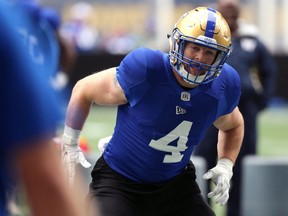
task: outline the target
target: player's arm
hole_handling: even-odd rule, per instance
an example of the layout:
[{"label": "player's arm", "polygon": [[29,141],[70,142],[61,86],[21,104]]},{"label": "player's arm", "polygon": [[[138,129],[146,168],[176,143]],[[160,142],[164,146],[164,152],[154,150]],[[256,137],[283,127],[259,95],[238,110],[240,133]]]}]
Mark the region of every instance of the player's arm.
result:
[{"label": "player's arm", "polygon": [[231,113],[220,117],[213,123],[219,130],[217,151],[218,149],[218,161],[216,166],[203,175],[203,179],[212,179],[216,186],[208,195],[208,198],[215,197],[215,201],[221,205],[224,205],[227,201],[229,197],[230,181],[232,177],[233,173],[233,166],[236,160],[240,150],[242,143],[244,132],[244,123],[242,115],[237,106]]},{"label": "player's arm", "polygon": [[116,68],[111,68],[88,76],[77,82],[73,89],[72,93],[67,110],[66,124],[71,127],[75,129],[81,130],[83,126],[85,120],[89,113],[90,107],[93,102],[100,105],[116,105],[123,104],[127,103],[127,100],[122,89],[117,80],[116,73]]},{"label": "player's arm", "polygon": [[219,117],[214,123],[215,126],[219,129],[218,140],[218,159],[225,158],[226,158],[230,159],[234,164],[238,155],[242,144],[244,133],[244,123],[242,115],[239,110],[237,106],[232,112],[226,115]]},{"label": "player's arm", "polygon": [[119,84],[116,75],[116,68],[111,68],[106,70],[105,70],[86,77],[79,81],[78,81],[73,89],[71,97],[68,106],[66,115],[66,119],[62,141],[62,153],[63,159],[69,179],[70,183],[74,182],[75,169],[75,165],[79,163],[85,168],[89,168],[91,165],[85,158],[79,146],[79,140],[81,131],[84,125],[86,119],[89,113],[91,104],[94,103],[101,105],[116,105],[123,104],[127,103],[127,100],[123,91],[123,90]]}]

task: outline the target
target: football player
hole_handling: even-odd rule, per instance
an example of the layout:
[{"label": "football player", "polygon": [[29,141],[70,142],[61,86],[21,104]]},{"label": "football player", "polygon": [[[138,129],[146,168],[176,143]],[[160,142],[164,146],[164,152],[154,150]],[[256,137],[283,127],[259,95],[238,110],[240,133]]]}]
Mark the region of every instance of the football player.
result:
[{"label": "football player", "polygon": [[211,179],[216,185],[215,189],[209,193],[207,197],[214,197],[221,206],[227,202],[229,195],[230,180],[232,176],[232,169],[241,146],[244,131],[242,116],[237,107],[240,95],[240,81],[237,72],[225,62],[231,51],[231,37],[229,27],[219,12],[210,8],[199,7],[186,13],[178,20],[169,38],[171,52],[167,53],[158,50],[143,48],[136,49],[127,55],[118,67],[108,69],[86,77],[76,83],[68,106],[63,137],[63,153],[70,166],[71,179],[75,171],[75,164],[79,163],[86,167],[89,163],[84,157],[78,145],[79,137],[92,103],[100,105],[118,105],[118,110],[116,123],[112,137],[108,142],[103,154],[96,163],[92,173],[93,180],[90,186],[90,195],[105,216],[126,215],[172,215],[187,215],[209,216],[215,214],[201,195],[199,187],[196,182],[195,168],[190,158],[194,148],[202,139],[208,127],[213,124],[219,129],[218,152],[218,164],[204,175],[204,179]]},{"label": "football player", "polygon": [[[80,216],[85,215],[85,210],[77,197],[67,186],[61,164],[61,160],[56,154],[51,142],[53,136],[62,117],[59,110],[57,96],[44,74],[50,70],[45,67],[41,67],[36,60],[41,60],[36,55],[32,55],[32,47],[27,48],[26,44],[23,43],[23,39],[20,35],[17,27],[20,22],[22,27],[27,26],[35,31],[39,27],[27,17],[25,12],[17,5],[18,1],[0,1],[0,28],[2,32],[0,43],[1,75],[0,82],[1,104],[0,120],[1,126],[0,161],[0,216],[10,215],[7,208],[8,196],[15,187],[15,181],[20,182],[23,187],[31,215],[44,216],[52,215],[55,216]],[[36,43],[35,38],[30,38],[32,43]],[[45,56],[45,51],[41,53]]]}]

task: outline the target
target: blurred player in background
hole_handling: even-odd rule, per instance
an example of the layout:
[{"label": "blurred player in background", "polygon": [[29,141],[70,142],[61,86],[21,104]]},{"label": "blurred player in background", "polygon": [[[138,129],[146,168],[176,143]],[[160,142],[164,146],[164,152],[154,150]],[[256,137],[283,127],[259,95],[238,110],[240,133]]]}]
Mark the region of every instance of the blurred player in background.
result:
[{"label": "blurred player in background", "polygon": [[60,34],[61,16],[57,10],[51,7],[42,6],[37,0],[17,0],[17,7],[21,7],[23,11],[33,25],[27,25],[20,20],[17,22],[15,27],[22,36],[27,46],[29,53],[36,63],[41,67],[46,68],[44,74],[55,89],[60,93],[59,96],[63,106],[67,106],[68,101],[67,97],[70,97],[70,90],[68,84],[69,78],[69,74],[76,58],[76,53],[71,42],[65,38]]},{"label": "blurred player in background", "polygon": [[204,179],[212,179],[216,186],[214,190],[207,195],[211,198],[215,196],[217,202],[222,205],[227,202],[229,195],[230,179],[232,175],[232,169],[241,146],[244,126],[242,116],[237,106],[240,95],[240,81],[237,72],[225,62],[231,51],[230,31],[228,25],[219,12],[205,7],[199,7],[183,15],[176,24],[169,39],[170,45],[169,55],[158,50],[140,48],[133,51],[125,57],[118,67],[105,70],[82,79],[74,86],[66,114],[66,123],[63,136],[63,152],[70,168],[71,180],[75,171],[75,164],[79,163],[86,167],[90,165],[78,146],[80,134],[90,109],[91,103],[102,105],[118,105],[118,112],[114,132],[103,153],[92,171],[93,180],[90,186],[90,195],[99,206],[102,214],[106,216],[125,215],[153,215],[210,216],[215,214],[203,198],[196,182],[195,168],[190,158],[194,148],[201,140],[209,126],[214,123],[219,130],[218,155],[218,164],[204,175]]},{"label": "blurred player in background", "polygon": [[[240,212],[241,186],[241,163],[244,156],[256,154],[257,140],[257,118],[259,113],[266,108],[272,95],[275,82],[276,70],[276,65],[271,55],[265,46],[259,39],[257,29],[254,25],[247,23],[239,19],[240,7],[238,0],[220,0],[218,3],[218,9],[226,20],[231,30],[232,38],[233,50],[227,61],[239,74],[241,82],[241,89],[242,93],[240,98],[239,107],[244,119],[245,125],[245,133],[243,142],[240,153],[238,157],[237,162],[234,168],[234,174],[232,180],[232,184],[228,206],[227,216],[239,216]],[[195,148],[194,155],[203,156],[207,161],[209,169],[215,166],[217,157],[217,149],[216,147],[218,131],[213,125],[208,131],[202,143]],[[209,188],[210,184],[208,183]]]},{"label": "blurred player in background", "polygon": [[[24,44],[30,57],[38,68],[37,73],[41,73],[51,84],[54,88],[58,90],[59,83],[57,77],[60,60],[60,48],[57,33],[60,23],[60,16],[56,11],[51,8],[44,8],[35,0],[19,0],[12,3],[11,1],[2,1],[2,3],[8,5],[15,10],[21,10],[21,15],[24,19],[14,19],[13,22],[15,30],[19,34],[19,38]],[[17,205],[19,189],[16,186],[15,190],[9,190],[11,191],[9,202],[9,209],[11,214],[15,214],[20,211]],[[60,97],[60,93],[56,95]],[[61,100],[58,101],[60,105]]]},{"label": "blurred player in background", "polygon": [[[13,191],[15,183],[21,183],[24,189],[28,204],[32,215],[43,216],[65,216],[81,216],[85,215],[84,206],[81,200],[77,199],[76,193],[70,190],[65,180],[61,164],[60,157],[56,154],[54,144],[52,145],[51,140],[62,117],[58,107],[58,99],[47,78],[48,68],[42,67],[41,63],[46,53],[42,52],[38,49],[37,44],[44,41],[37,41],[33,34],[29,35],[27,29],[36,30],[37,28],[22,9],[17,1],[0,1],[0,27],[4,33],[2,34],[0,42],[1,70],[0,86],[1,102],[1,121],[0,167],[0,216],[10,215],[7,208],[7,195],[11,189]],[[29,49],[27,49],[27,44],[23,43],[23,36],[29,43]]]}]

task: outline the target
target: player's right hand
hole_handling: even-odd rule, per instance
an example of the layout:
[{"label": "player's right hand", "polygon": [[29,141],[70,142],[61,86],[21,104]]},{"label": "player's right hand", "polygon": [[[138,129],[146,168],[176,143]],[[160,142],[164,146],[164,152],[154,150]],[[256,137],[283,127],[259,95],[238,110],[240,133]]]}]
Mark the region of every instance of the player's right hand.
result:
[{"label": "player's right hand", "polygon": [[69,183],[72,184],[73,182],[76,171],[75,172],[77,163],[78,164],[81,164],[84,168],[88,168],[92,166],[91,165],[86,159],[81,149],[78,144],[65,144],[65,139],[63,139],[62,142],[62,159],[64,164],[64,168],[68,175],[69,179]]}]

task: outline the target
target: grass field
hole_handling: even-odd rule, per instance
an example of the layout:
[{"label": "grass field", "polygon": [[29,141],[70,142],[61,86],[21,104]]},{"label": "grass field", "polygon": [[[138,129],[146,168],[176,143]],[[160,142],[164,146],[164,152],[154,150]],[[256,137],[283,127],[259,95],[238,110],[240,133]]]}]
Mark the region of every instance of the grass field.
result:
[{"label": "grass field", "polygon": [[288,156],[288,107],[283,108],[272,108],[260,114],[259,123],[259,137],[258,154],[265,156]]},{"label": "grass field", "polygon": [[[288,105],[287,107],[275,108],[270,108],[260,114],[259,119],[259,134],[258,155],[265,156],[288,156]],[[87,139],[88,145],[92,151],[98,151],[97,144],[99,139],[112,134],[114,126],[116,114],[116,107],[104,107],[94,106],[91,110],[86,123],[84,127],[82,135]],[[223,216],[225,211],[225,207],[220,207],[217,205],[213,205],[216,212],[217,216]]]}]

